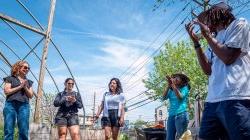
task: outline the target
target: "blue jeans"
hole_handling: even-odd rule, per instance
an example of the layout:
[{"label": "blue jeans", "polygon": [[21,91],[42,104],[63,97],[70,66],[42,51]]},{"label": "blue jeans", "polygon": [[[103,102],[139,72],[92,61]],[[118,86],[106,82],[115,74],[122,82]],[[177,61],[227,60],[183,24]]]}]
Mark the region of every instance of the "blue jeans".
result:
[{"label": "blue jeans", "polygon": [[250,100],[227,100],[229,101],[224,101],[212,103],[205,103],[205,107],[203,113],[200,130],[199,133],[199,137],[206,140],[250,140]]},{"label": "blue jeans", "polygon": [[188,122],[189,119],[188,114],[187,112],[184,112],[180,113],[176,115],[170,116],[168,117],[167,126],[167,139],[165,140],[175,140],[176,136],[178,138],[180,138],[183,133],[187,130]]},{"label": "blue jeans", "polygon": [[4,140],[14,140],[14,131],[16,120],[17,120],[18,129],[19,135],[19,140],[28,140],[29,136],[28,131],[29,133],[29,123],[30,107],[29,103],[25,103],[17,101],[6,101],[5,104],[4,111],[3,109],[4,121]]}]

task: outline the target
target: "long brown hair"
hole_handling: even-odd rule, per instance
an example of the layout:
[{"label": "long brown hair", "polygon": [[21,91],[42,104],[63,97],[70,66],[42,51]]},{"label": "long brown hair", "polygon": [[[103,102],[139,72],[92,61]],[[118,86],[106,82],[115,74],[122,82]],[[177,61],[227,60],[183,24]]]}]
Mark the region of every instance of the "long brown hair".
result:
[{"label": "long brown hair", "polygon": [[19,61],[18,61],[14,64],[12,66],[11,71],[11,75],[14,76],[18,76],[19,74],[19,72],[21,68],[23,65],[24,64],[28,64],[29,65],[27,61],[21,60]]},{"label": "long brown hair", "polygon": [[111,88],[110,90],[110,85],[113,80],[116,82],[117,86],[116,90],[116,94],[119,94],[123,92],[123,90],[120,80],[117,78],[112,78],[109,83],[108,85],[109,89],[109,92],[112,92]]}]

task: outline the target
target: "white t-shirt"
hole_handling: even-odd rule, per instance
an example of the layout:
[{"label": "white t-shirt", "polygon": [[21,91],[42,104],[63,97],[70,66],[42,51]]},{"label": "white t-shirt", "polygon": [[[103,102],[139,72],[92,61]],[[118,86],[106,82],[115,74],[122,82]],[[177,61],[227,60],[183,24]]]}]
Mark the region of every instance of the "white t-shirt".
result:
[{"label": "white t-shirt", "polygon": [[227,29],[221,31],[217,33],[216,39],[221,43],[228,47],[235,48],[241,48],[242,53],[236,60],[233,64],[225,65],[211,50],[213,49],[208,48],[205,53],[209,61],[212,65],[212,73],[209,77],[208,94],[206,100],[208,102],[217,102],[227,100],[237,100],[250,99],[250,28],[247,20],[241,18],[234,21],[229,25]]},{"label": "white t-shirt", "polygon": [[108,117],[108,110],[114,109],[118,109],[118,116],[120,116],[121,112],[121,108],[123,104],[124,106],[125,102],[125,98],[123,94],[124,93],[117,94],[113,94],[115,95],[111,94],[113,93],[108,92],[104,93],[103,98],[102,100],[104,104],[103,115],[103,116]]}]

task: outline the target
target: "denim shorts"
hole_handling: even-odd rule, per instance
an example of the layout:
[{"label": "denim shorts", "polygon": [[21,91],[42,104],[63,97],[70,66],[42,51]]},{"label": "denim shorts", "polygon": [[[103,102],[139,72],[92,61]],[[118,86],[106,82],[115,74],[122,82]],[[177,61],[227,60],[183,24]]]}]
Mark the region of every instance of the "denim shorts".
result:
[{"label": "denim shorts", "polygon": [[119,123],[120,117],[118,115],[118,109],[111,109],[113,110],[108,110],[108,113],[109,117],[102,117],[101,121],[102,125],[103,128],[107,126],[112,127],[121,127],[121,125]]},{"label": "denim shorts", "polygon": [[203,113],[200,130],[199,133],[199,137],[206,140],[220,140],[218,139],[225,140],[250,140],[250,100],[227,100],[229,101],[224,101],[213,103],[205,103],[205,107]]},{"label": "denim shorts", "polygon": [[75,125],[79,125],[79,121],[78,114],[68,114],[58,113],[55,118],[55,125],[60,126],[67,126],[69,127]]}]

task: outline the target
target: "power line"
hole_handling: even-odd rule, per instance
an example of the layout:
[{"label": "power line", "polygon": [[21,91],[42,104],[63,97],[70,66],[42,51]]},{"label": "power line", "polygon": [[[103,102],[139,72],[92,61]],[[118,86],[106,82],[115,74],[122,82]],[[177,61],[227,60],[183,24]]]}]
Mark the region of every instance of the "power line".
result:
[{"label": "power line", "polygon": [[[170,37],[175,33],[176,29],[180,27],[180,25],[181,25],[184,23],[188,16],[180,23],[180,24],[167,38],[166,41],[165,41],[160,45],[161,46],[157,48],[151,55],[146,58],[144,62],[141,63],[142,65],[137,71],[130,75],[130,76],[128,80],[129,82],[135,74],[136,74],[141,70],[142,70],[143,67],[151,60],[153,60],[151,58],[164,46],[167,40],[169,40]],[[141,65],[139,63],[139,65],[137,67]]]},{"label": "power line", "polygon": [[151,96],[146,99],[144,99],[133,104],[126,106],[128,108],[136,105],[151,99],[155,97],[157,97],[157,95],[153,95]]},{"label": "power line", "polygon": [[145,73],[144,75],[137,80],[132,83],[133,84],[128,85],[128,86],[126,90],[127,92],[134,88],[134,87],[138,86],[143,78],[144,77],[149,73]]},{"label": "power line", "polygon": [[[187,15],[179,25],[174,31],[173,33],[172,31],[172,34],[167,37],[168,39],[166,40],[170,40],[176,37],[183,29],[181,29],[178,31],[177,30],[186,20],[187,18],[188,20],[189,15]],[[140,69],[135,72],[135,73],[131,75],[128,81],[130,81],[135,74],[137,73],[149,62],[150,58],[149,56],[145,61],[141,63],[142,65],[143,64]],[[185,35],[185,31],[181,36],[181,37]],[[144,75],[140,78],[140,79],[144,77]],[[137,69],[140,64],[139,65],[136,67]],[[199,7],[200,6],[196,7],[195,9]],[[155,53],[159,50],[158,48],[157,51]],[[160,49],[162,47],[161,45]],[[145,76],[147,74],[146,72]],[[135,81],[138,82],[138,81],[139,80]],[[175,32],[176,30],[177,32]]]},{"label": "power line", "polygon": [[[172,26],[172,24],[186,8],[190,3],[191,2],[187,3],[184,7],[177,15],[178,16],[175,16],[173,20],[166,26],[165,27],[160,33],[160,34],[157,35],[157,36],[149,45],[143,52],[130,66],[121,74],[120,78],[122,78],[122,76],[130,70],[135,63],[136,62],[140,59],[147,50],[153,45],[164,32],[168,29],[171,24]],[[124,77],[123,78],[124,80]]]},{"label": "power line", "polygon": [[240,15],[250,10],[250,8],[248,9],[247,9],[238,14],[239,15]]},{"label": "power line", "polygon": [[155,101],[157,99],[153,99],[155,100],[152,100],[139,106],[133,108],[128,110],[128,111],[126,112],[131,111],[138,108],[148,104]]},{"label": "power line", "polygon": [[[137,66],[135,69],[140,68],[136,71],[136,72],[130,75],[129,79],[126,81],[130,81],[134,75],[138,73],[151,59],[152,56],[153,58],[154,54],[155,54],[159,51],[158,50],[162,49],[160,48],[164,46],[165,42],[160,46],[160,47],[155,50],[157,51],[154,51],[154,53],[147,57],[144,61],[145,62],[143,62],[138,65]],[[176,30],[176,29],[180,27],[180,25],[184,23],[184,21],[188,18],[186,17],[181,23],[178,27],[177,25],[177,28],[166,38],[170,38]],[[142,63],[142,66],[139,68],[139,67]],[[170,39],[165,39],[168,40]]]},{"label": "power line", "polygon": [[127,102],[134,99],[135,98],[147,92],[148,91],[150,90],[148,89],[144,91],[133,97],[127,100]]},{"label": "power line", "polygon": [[[146,73],[136,81],[131,84],[129,88],[129,90],[130,90],[138,85],[139,85],[140,80],[149,73]],[[176,37],[184,28],[180,28],[180,30],[173,35],[169,40],[170,40]],[[185,23],[183,22],[189,17],[187,16],[181,23],[177,28],[179,28],[181,24]],[[180,37],[184,36],[186,32],[183,32],[183,33]],[[173,33],[169,36],[170,37]],[[138,82],[138,84],[134,84],[137,83]],[[134,85],[136,86],[131,86]]]},{"label": "power line", "polygon": [[[128,103],[131,99],[132,100],[137,97],[149,91],[151,89],[148,89],[146,90],[131,98],[127,100]],[[154,85],[157,86],[163,82],[165,80],[161,80]]]}]

